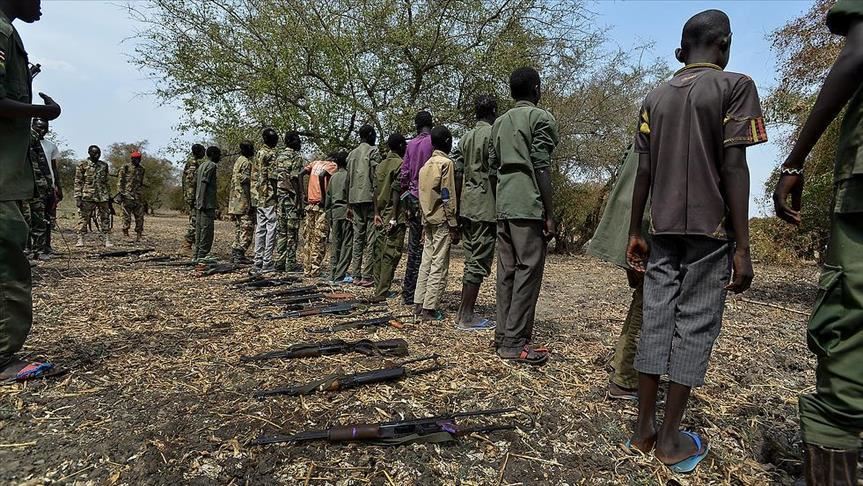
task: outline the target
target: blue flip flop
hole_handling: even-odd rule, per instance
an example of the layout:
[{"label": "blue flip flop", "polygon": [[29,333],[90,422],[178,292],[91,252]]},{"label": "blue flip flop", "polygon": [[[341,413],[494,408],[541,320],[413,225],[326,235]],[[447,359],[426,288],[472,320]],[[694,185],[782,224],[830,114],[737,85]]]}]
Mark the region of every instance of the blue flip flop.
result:
[{"label": "blue flip flop", "polygon": [[460,330],[471,331],[476,331],[491,330],[496,329],[496,325],[493,321],[484,318],[473,324],[465,325],[456,325],[456,328]]},{"label": "blue flip flop", "polygon": [[694,432],[684,431],[682,432],[692,439],[697,448],[697,453],[677,463],[668,466],[673,472],[683,474],[689,473],[693,472],[700,463],[708,454],[710,449],[709,445],[702,450],[702,441],[700,436]]}]

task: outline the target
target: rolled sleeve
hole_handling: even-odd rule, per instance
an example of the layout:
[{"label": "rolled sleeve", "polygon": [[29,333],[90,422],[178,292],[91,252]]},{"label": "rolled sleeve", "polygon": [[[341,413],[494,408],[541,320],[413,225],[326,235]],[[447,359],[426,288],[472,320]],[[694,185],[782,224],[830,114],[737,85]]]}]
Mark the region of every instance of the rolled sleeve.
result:
[{"label": "rolled sleeve", "polygon": [[742,77],[735,85],[731,92],[731,96],[724,120],[724,139],[723,143],[724,147],[739,146],[749,146],[763,143],[768,140],[758,93],[754,81],[747,77]]},{"label": "rolled sleeve", "polygon": [[551,160],[551,155],[555,148],[558,142],[557,123],[550,115],[547,117],[543,117],[539,119],[534,129],[530,152],[530,157],[534,170],[540,170],[549,167]]}]

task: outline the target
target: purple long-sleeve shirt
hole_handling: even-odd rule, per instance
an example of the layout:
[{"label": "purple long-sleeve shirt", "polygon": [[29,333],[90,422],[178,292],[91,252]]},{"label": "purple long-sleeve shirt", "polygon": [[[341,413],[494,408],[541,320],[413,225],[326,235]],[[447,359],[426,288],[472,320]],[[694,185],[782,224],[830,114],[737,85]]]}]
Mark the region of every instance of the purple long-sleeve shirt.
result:
[{"label": "purple long-sleeve shirt", "polygon": [[406,152],[404,157],[400,175],[400,184],[402,188],[408,188],[413,196],[418,197],[418,180],[420,170],[430,158],[433,152],[430,133],[420,133],[407,144]]}]

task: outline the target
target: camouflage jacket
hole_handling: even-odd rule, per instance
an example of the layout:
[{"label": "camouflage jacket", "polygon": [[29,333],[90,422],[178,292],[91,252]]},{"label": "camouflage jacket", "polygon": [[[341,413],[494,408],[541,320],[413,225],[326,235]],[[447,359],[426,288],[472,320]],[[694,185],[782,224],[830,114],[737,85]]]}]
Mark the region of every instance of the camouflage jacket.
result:
[{"label": "camouflage jacket", "polygon": [[233,215],[243,215],[249,213],[251,206],[250,184],[251,178],[251,162],[244,156],[240,156],[235,162],[232,170],[231,189],[228,210],[228,214]]},{"label": "camouflage jacket", "polygon": [[298,180],[299,174],[305,166],[306,162],[300,153],[290,148],[285,147],[279,154],[276,160],[274,175],[277,182],[278,196],[284,196],[290,194],[297,194],[292,181]]},{"label": "camouflage jacket", "polygon": [[195,204],[196,198],[195,199],[197,170],[200,164],[203,159],[196,159],[190,155],[184,167],[182,181],[184,200],[188,207],[193,208]]},{"label": "camouflage jacket", "polygon": [[39,198],[43,198],[47,196],[52,187],[51,176],[49,164],[38,135],[35,131],[31,131],[31,136],[28,155],[32,168],[35,181],[35,187],[36,191],[34,197]]},{"label": "camouflage jacket", "polygon": [[264,144],[258,151],[252,164],[250,174],[251,184],[250,193],[252,205],[256,207],[271,207],[275,205],[276,200],[276,196],[274,192],[274,181],[275,177],[274,166],[277,155],[276,150]]},{"label": "camouflage jacket", "polygon": [[143,191],[145,169],[141,166],[135,166],[131,163],[126,163],[119,171],[118,178],[119,176],[118,190],[119,194],[123,199],[131,201],[143,202],[144,198]]},{"label": "camouflage jacket", "polygon": [[87,158],[79,164],[75,174],[74,193],[75,199],[79,198],[84,201],[93,202],[108,202],[110,198],[108,181],[109,171],[108,164],[101,160],[94,162]]}]

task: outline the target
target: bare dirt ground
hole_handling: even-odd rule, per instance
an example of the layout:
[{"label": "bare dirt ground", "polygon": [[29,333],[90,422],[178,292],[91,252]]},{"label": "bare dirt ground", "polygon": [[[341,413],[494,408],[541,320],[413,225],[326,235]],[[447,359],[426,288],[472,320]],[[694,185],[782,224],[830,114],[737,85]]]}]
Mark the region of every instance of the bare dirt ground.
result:
[{"label": "bare dirt ground", "polygon": [[[754,288],[745,299],[780,304],[785,310],[731,298],[728,302],[724,328],[713,355],[706,386],[694,392],[684,426],[703,432],[712,442],[712,453],[693,476],[675,476],[653,458],[629,455],[622,446],[636,417],[634,404],[607,401],[608,363],[630,299],[623,272],[588,257],[550,257],[537,315],[536,341],[552,348],[552,360],[539,370],[508,365],[495,358],[490,348],[491,333],[465,333],[454,330],[451,319],[439,325],[408,324],[404,330],[350,331],[333,338],[406,338],[414,356],[437,352],[449,366],[444,370],[398,382],[335,393],[257,401],[250,396],[255,389],[303,383],[339,368],[349,372],[379,368],[380,359],[353,355],[242,365],[239,356],[277,349],[298,342],[327,339],[304,332],[305,327],[337,321],[330,319],[267,320],[264,315],[278,309],[264,306],[248,292],[228,287],[241,274],[198,278],[187,268],[153,267],[130,258],[95,259],[95,238],[84,252],[68,247],[58,235],[54,246],[65,255],[34,268],[35,323],[24,351],[70,368],[70,374],[56,380],[0,387],[0,484],[467,484],[790,484],[801,471],[795,398],[814,384],[813,362],[804,346],[804,314],[814,299],[817,268],[758,267]],[[536,416],[536,428],[469,436],[449,445],[414,445],[396,448],[318,443],[247,448],[246,442],[264,432],[290,432],[352,421],[383,422],[395,416],[425,416],[447,411],[491,408],[516,405]],[[149,217],[144,244],[168,256],[177,253],[185,221],[181,215]],[[462,261],[460,251],[455,251],[445,303],[451,316],[458,304]],[[233,230],[226,221],[217,223],[216,254],[226,257]],[[485,284],[479,310],[491,317],[494,306],[493,284]],[[67,244],[73,244],[71,217],[60,218]],[[391,301],[395,314],[408,310]]]}]

